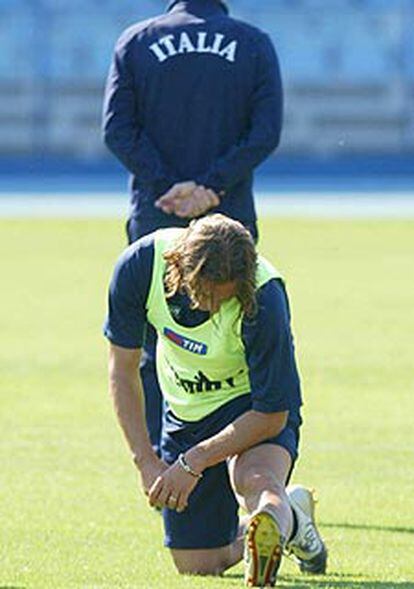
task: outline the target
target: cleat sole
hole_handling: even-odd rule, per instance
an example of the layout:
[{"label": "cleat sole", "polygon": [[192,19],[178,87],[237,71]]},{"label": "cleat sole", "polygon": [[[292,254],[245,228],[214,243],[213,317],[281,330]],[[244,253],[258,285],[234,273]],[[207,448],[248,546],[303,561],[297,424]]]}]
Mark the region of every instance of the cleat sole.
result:
[{"label": "cleat sole", "polygon": [[274,587],[275,584],[277,571],[279,567],[282,554],[282,542],[280,533],[277,524],[271,515],[265,512],[260,512],[253,517],[247,529],[246,536],[246,544],[248,555],[246,561],[245,585],[249,587]]}]

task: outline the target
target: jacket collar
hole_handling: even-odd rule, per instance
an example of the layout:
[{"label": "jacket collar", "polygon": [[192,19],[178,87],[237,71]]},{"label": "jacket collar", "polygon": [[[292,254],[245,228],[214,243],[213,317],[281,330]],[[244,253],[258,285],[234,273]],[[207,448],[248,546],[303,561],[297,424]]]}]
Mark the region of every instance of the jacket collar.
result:
[{"label": "jacket collar", "polygon": [[170,0],[167,8],[167,12],[177,12],[186,10],[200,16],[207,16],[216,14],[220,12],[229,13],[229,10],[226,4],[221,0]]}]

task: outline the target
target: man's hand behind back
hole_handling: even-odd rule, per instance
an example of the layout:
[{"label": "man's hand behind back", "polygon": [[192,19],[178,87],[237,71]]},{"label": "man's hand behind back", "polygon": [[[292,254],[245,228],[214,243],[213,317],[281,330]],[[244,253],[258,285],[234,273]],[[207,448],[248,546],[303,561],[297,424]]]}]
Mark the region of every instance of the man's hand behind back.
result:
[{"label": "man's hand behind back", "polygon": [[155,206],[167,214],[174,214],[179,217],[184,218],[195,218],[203,215],[213,208],[219,205],[220,201],[219,197],[214,191],[203,186],[198,186],[194,181],[189,181],[176,184],[164,195],[156,201]]}]

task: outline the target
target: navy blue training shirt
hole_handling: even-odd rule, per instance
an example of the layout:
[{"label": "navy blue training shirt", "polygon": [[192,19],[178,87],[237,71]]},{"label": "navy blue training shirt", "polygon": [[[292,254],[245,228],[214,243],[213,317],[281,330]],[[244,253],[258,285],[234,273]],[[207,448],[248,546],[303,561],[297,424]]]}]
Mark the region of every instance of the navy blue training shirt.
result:
[{"label": "navy blue training shirt", "polygon": [[[242,338],[251,386],[252,408],[265,413],[289,410],[290,420],[298,425],[300,421],[301,392],[290,325],[290,315],[287,295],[283,284],[280,280],[272,279],[257,291],[258,313],[252,320],[242,319]],[[146,303],[150,288],[154,255],[154,238],[152,234],[142,238],[127,248],[118,261],[112,279],[109,292],[109,309],[104,328],[104,334],[113,344],[130,349],[142,348],[146,322]],[[168,300],[170,310],[176,322],[189,327],[195,327],[209,318],[209,312],[191,309],[189,299],[184,295],[178,295]]]},{"label": "navy blue training shirt", "polygon": [[171,2],[165,14],[133,25],[122,34],[116,45],[105,91],[103,129],[107,146],[131,173],[132,203],[132,216],[152,220],[154,226],[182,225],[183,221],[172,215],[166,215],[154,207],[154,201],[178,181],[192,180],[223,194],[220,205],[215,210],[237,219],[246,225],[253,225],[256,219],[252,191],[253,171],[279,144],[282,124],[282,87],[277,56],[269,37],[259,29],[230,17],[226,6],[218,0],[189,0]]}]

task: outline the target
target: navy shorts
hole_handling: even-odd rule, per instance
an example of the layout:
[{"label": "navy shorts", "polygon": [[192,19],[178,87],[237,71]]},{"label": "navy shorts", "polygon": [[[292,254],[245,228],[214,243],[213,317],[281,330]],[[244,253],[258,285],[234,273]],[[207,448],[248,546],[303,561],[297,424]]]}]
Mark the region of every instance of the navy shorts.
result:
[{"label": "navy shorts", "polygon": [[[239,524],[238,513],[239,506],[231,486],[226,461],[204,470],[204,475],[190,496],[188,506],[184,512],[180,513],[167,509],[163,510],[165,534],[165,546],[177,549],[205,549],[221,547],[231,544],[236,538]],[[185,452],[199,442],[216,434],[242,414],[250,409],[250,395],[243,395],[220,408],[199,422],[193,423],[180,421],[167,409],[164,418],[162,445],[162,456],[165,462],[172,464],[181,452]],[[266,440],[265,443],[273,443],[284,447],[292,458],[292,465],[297,460],[298,452],[300,419],[299,408],[297,413],[277,437]]]}]

